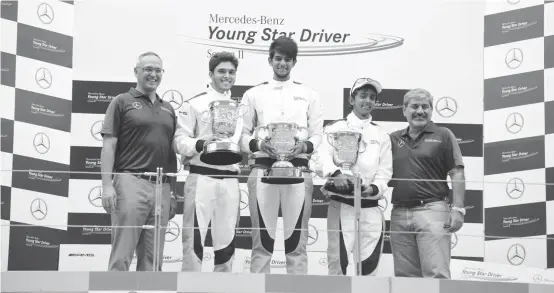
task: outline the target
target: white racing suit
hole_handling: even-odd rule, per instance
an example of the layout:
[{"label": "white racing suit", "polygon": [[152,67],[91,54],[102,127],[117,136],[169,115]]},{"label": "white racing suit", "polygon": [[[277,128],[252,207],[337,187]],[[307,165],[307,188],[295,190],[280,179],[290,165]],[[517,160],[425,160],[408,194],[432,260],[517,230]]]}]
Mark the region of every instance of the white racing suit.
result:
[{"label": "white racing suit", "polygon": [[[370,195],[383,195],[391,178],[393,165],[390,139],[387,133],[369,119],[361,120],[351,112],[346,119],[336,121],[325,128],[325,134],[339,130],[356,129],[362,133],[362,139],[366,145],[366,149],[359,154],[356,164],[352,166],[351,170],[354,174],[359,173],[362,179],[362,187],[373,187],[374,192]],[[328,241],[328,267],[330,275],[346,275],[350,254],[356,249],[355,236],[355,210],[353,197],[342,197],[333,192],[329,192],[322,187],[323,194],[330,198],[327,219]],[[361,275],[375,275],[377,266],[382,252],[381,249],[384,236],[383,230],[384,218],[378,204],[378,200],[373,200],[362,198],[361,203],[360,228]],[[320,174],[323,178],[333,177],[341,171],[333,162],[333,148],[325,136],[318,151],[319,166],[321,167]]]},{"label": "white racing suit", "polygon": [[309,138],[306,143],[308,148],[306,153],[302,153],[289,161],[295,166],[307,168],[310,156],[319,146],[323,129],[323,115],[319,96],[315,91],[297,82],[289,81],[282,82],[273,80],[252,88],[245,93],[242,102],[248,109],[244,118],[244,127],[241,143],[242,151],[250,154],[252,169],[247,184],[249,192],[249,206],[252,223],[252,238],[253,244],[251,260],[251,273],[270,273],[270,262],[273,254],[279,208],[282,212],[287,273],[292,274],[307,274],[307,254],[306,249],[308,237],[308,224],[312,209],[313,177],[308,171],[304,172],[304,182],[286,185],[265,183],[262,179],[265,170],[276,161],[258,149],[259,143],[253,135],[256,127],[275,122],[287,122],[309,128]]},{"label": "white racing suit", "polygon": [[[183,256],[182,271],[201,271],[203,256],[203,252],[208,226],[211,221],[211,234],[213,242],[214,258],[214,272],[231,272],[235,249],[235,229],[238,222],[240,197],[239,183],[237,177],[240,170],[238,164],[219,166],[205,164],[200,159],[204,141],[212,137],[211,123],[202,121],[202,113],[208,110],[209,103],[215,100],[231,100],[230,91],[223,94],[218,93],[211,86],[205,91],[195,96],[184,103],[178,115],[178,123],[173,145],[175,151],[182,155],[182,164],[189,167],[189,174],[185,182],[184,193],[185,200],[184,205],[182,234],[183,248]],[[232,142],[239,143],[242,127],[242,119],[238,118]]]}]

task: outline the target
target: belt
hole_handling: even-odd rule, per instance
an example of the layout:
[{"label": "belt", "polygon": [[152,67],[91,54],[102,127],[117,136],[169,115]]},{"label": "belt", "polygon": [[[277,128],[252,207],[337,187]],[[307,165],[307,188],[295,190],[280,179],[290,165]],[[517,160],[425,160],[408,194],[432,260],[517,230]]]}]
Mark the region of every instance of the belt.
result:
[{"label": "belt", "polygon": [[[330,199],[347,205],[354,206],[355,206],[354,202],[354,198],[347,198],[333,194],[333,195],[330,196]],[[377,200],[373,200],[367,199],[362,198],[360,202],[361,202],[361,208],[368,208],[377,207],[379,206],[379,202]]]},{"label": "belt", "polygon": [[[260,158],[255,158],[254,163],[253,169],[254,167],[263,168],[270,168],[277,160],[271,158],[264,157]],[[309,164],[309,160],[304,158],[294,158],[289,161],[289,162],[293,164],[293,166],[298,167],[304,167],[308,168]]]},{"label": "belt", "polygon": [[[143,179],[149,181],[153,183],[157,183],[156,182],[157,177],[154,175],[136,174],[130,174],[140,179]],[[167,183],[169,182],[171,177],[170,177],[166,175],[162,175],[161,181],[163,182],[161,183]],[[127,171],[129,170],[124,170],[123,173],[137,173],[139,172]]]},{"label": "belt", "polygon": [[238,178],[239,173],[234,171],[226,170],[222,170],[206,167],[194,165],[190,165],[189,168],[189,173],[192,174],[197,174],[206,176],[217,179],[223,179]]},{"label": "belt", "polygon": [[446,200],[446,198],[431,198],[429,199],[419,200],[405,201],[393,203],[393,207],[398,208],[411,208],[420,207],[425,205],[429,203],[435,202],[442,201]]}]

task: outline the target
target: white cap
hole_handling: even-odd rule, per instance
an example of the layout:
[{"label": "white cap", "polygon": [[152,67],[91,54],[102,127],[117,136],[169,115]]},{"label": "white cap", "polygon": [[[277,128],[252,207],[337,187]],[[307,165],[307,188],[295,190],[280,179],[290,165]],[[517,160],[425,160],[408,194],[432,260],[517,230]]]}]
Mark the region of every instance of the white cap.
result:
[{"label": "white cap", "polygon": [[370,85],[376,89],[378,95],[380,92],[381,94],[382,88],[381,84],[377,81],[370,78],[360,78],[356,80],[350,91],[350,96],[352,96],[352,94],[355,90],[367,85]]}]

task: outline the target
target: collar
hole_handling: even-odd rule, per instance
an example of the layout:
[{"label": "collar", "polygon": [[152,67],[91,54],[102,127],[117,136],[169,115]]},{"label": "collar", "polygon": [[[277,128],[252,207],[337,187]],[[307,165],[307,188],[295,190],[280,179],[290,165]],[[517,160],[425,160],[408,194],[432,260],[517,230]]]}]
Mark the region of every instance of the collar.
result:
[{"label": "collar", "polygon": [[211,83],[209,83],[208,86],[208,90],[213,96],[218,97],[218,96],[224,98],[230,98],[231,94],[231,92],[232,91],[228,90],[223,93],[224,94],[220,93],[214,89]]},{"label": "collar", "polygon": [[[437,129],[436,123],[435,125],[433,121],[430,121],[425,127],[422,132],[423,133],[434,133]],[[409,130],[409,126],[406,128],[402,130],[401,136],[408,136]]]},{"label": "collar", "polygon": [[290,77],[288,80],[284,81],[280,81],[273,79],[270,80],[272,81],[269,81],[269,85],[274,88],[281,88],[292,84],[293,82],[293,81]]},{"label": "collar", "polygon": [[[148,98],[148,97],[139,91],[135,88],[131,87],[128,92],[135,98],[138,98],[143,97]],[[162,100],[156,92],[156,97],[158,101],[162,103],[166,101],[164,101]]]},{"label": "collar", "polygon": [[372,122],[372,115],[370,115],[368,119],[361,119],[356,116],[352,111],[351,113],[347,115],[347,121],[352,124],[357,125],[363,124],[367,124]]}]

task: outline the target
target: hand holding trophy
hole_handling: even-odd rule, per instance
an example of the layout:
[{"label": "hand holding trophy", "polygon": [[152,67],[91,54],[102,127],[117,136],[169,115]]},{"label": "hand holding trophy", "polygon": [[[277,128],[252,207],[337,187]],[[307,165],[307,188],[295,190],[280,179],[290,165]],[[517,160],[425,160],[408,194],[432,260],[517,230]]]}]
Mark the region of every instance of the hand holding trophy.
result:
[{"label": "hand holding trophy", "polygon": [[[323,188],[340,196],[347,197],[353,196],[354,190],[354,182],[351,180],[354,179],[354,174],[351,169],[353,165],[357,162],[359,153],[365,152],[367,145],[362,139],[362,134],[358,131],[347,129],[349,130],[341,130],[332,132],[327,134],[326,137],[329,144],[333,149],[333,162],[339,169],[341,174],[327,181]],[[362,186],[362,196],[367,197],[366,186]]]},{"label": "hand holding trophy", "polygon": [[237,120],[241,118],[246,112],[247,108],[233,100],[218,100],[210,103],[208,109],[202,113],[201,120],[206,123],[211,123],[213,136],[206,141],[200,159],[204,163],[212,165],[229,165],[241,162],[242,158],[239,145],[231,141],[231,137],[235,135]]},{"label": "hand holding trophy", "polygon": [[309,133],[307,128],[299,126],[294,123],[280,122],[282,123],[271,123],[266,126],[260,126],[255,129],[255,138],[262,140],[262,151],[266,152],[271,157],[277,160],[266,172],[266,182],[273,184],[291,184],[303,182],[303,172],[302,168],[294,166],[288,159],[288,157],[297,144],[302,143],[308,139]]}]

